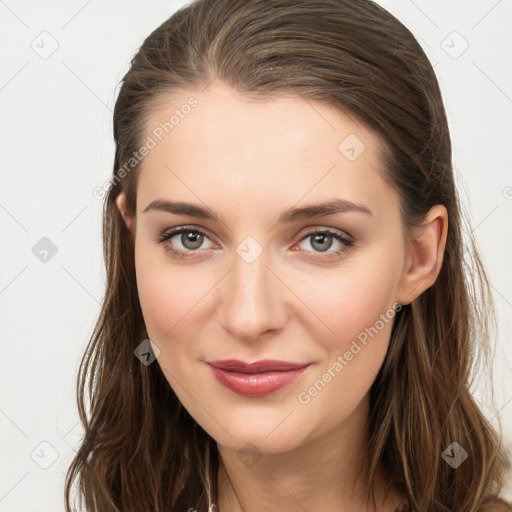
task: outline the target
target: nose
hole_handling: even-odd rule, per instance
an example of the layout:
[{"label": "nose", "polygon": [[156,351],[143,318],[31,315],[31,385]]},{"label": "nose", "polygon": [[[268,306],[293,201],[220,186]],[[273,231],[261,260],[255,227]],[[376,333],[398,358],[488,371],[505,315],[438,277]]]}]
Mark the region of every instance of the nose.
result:
[{"label": "nose", "polygon": [[265,251],[254,261],[250,263],[235,253],[233,267],[224,280],[220,292],[222,296],[220,317],[223,327],[236,339],[247,341],[255,341],[265,334],[275,333],[284,327],[287,317],[287,310],[283,295],[286,288],[269,267]]}]

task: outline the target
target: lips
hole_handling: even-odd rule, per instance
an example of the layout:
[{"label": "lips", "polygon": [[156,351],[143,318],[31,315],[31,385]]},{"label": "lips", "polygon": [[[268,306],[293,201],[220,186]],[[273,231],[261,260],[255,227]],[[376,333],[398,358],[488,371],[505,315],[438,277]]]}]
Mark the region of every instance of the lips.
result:
[{"label": "lips", "polygon": [[248,363],[238,360],[219,360],[208,362],[217,381],[231,391],[240,395],[254,397],[267,395],[285,387],[294,381],[302,375],[310,363],[295,363],[283,361],[269,360],[264,360]]}]

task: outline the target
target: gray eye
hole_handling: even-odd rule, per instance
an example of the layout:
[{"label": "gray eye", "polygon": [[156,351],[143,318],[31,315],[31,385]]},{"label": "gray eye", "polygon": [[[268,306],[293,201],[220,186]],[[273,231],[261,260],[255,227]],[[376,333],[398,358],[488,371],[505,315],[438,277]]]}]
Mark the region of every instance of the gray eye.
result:
[{"label": "gray eye", "polygon": [[191,250],[198,249],[203,244],[205,236],[200,233],[192,231],[188,231],[180,234],[180,241],[185,248]]},{"label": "gray eye", "polygon": [[314,249],[323,252],[329,249],[332,245],[333,240],[333,236],[326,233],[317,233],[309,237],[311,241],[310,244]]}]

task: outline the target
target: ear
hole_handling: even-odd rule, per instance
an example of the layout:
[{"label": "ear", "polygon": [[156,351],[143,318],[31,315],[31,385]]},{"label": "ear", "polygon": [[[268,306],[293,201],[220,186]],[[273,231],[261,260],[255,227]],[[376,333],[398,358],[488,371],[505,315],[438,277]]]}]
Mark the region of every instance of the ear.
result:
[{"label": "ear", "polygon": [[448,229],[448,216],[446,208],[442,205],[435,205],[428,213],[422,226],[415,228],[412,239],[409,243],[404,269],[398,288],[397,303],[404,305],[409,304],[436,281],[442,265]]},{"label": "ear", "polygon": [[114,201],[123,218],[125,223],[128,230],[131,231],[133,224],[133,220],[134,222],[133,216],[130,215],[128,211],[125,193],[121,192]]}]

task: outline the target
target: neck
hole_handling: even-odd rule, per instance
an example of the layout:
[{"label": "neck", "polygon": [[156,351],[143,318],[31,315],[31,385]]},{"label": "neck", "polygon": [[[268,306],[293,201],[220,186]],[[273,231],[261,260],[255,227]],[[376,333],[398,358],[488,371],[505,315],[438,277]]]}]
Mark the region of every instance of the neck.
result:
[{"label": "neck", "polygon": [[[325,512],[369,512],[375,510],[367,500],[367,477],[362,455],[368,440],[368,432],[362,425],[367,425],[368,404],[364,400],[345,422],[322,437],[311,438],[294,449],[284,452],[243,456],[235,450],[219,445],[218,496],[219,512],[281,512],[285,510],[292,512],[321,510]],[[386,483],[379,472],[375,494],[379,512],[393,512],[400,502],[399,497],[391,490],[387,494]]]}]

